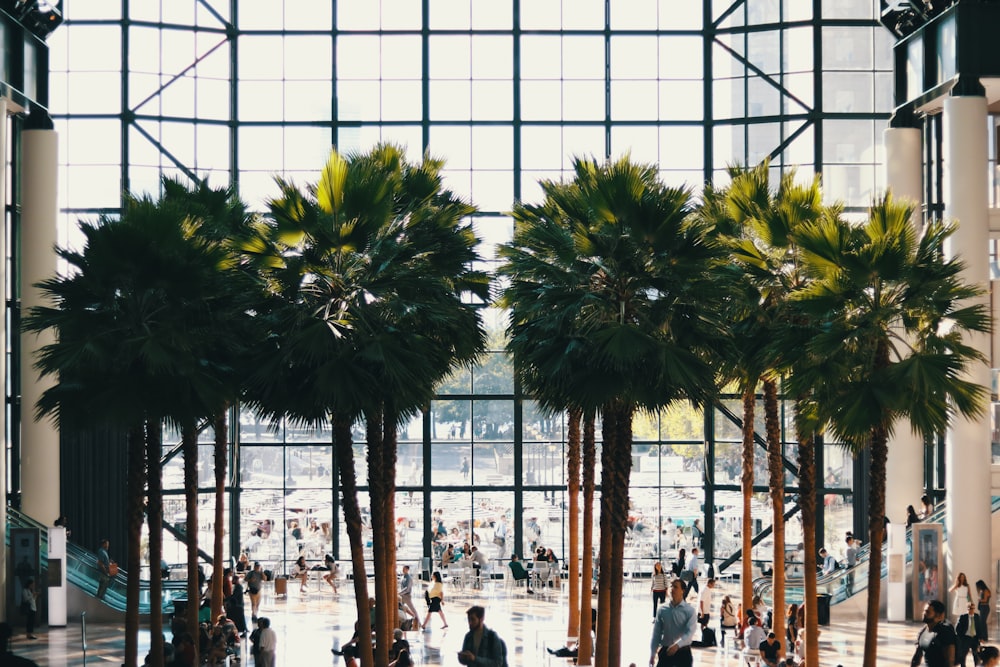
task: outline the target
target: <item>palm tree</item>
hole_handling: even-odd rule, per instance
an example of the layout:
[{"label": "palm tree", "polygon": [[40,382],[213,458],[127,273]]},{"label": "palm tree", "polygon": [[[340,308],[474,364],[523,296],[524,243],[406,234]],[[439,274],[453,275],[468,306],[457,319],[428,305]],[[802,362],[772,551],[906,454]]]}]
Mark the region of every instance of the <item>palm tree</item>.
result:
[{"label": "palm tree", "polygon": [[[784,477],[777,381],[787,364],[788,349],[773,343],[782,328],[792,326],[794,314],[789,307],[789,294],[803,285],[806,279],[800,266],[795,240],[796,232],[824,216],[818,177],[807,183],[797,183],[794,170],[783,173],[776,190],[770,186],[770,162],[765,161],[755,167],[730,169],[731,184],[721,190],[707,189],[702,214],[714,222],[733,260],[729,268],[735,293],[730,303],[733,333],[727,374],[738,378],[743,389],[744,417],[743,433],[744,437],[744,521],[749,522],[748,494],[752,493],[753,471],[752,459],[755,388],[760,381],[763,391],[774,548],[773,559],[773,606],[777,610],[784,606]],[[815,504],[800,504],[805,532],[815,531]],[[744,534],[744,577],[748,578],[749,533]],[[778,637],[783,636],[784,615],[776,614],[774,629]],[[806,595],[807,616],[815,616],[815,595]],[[800,484],[813,484],[813,479],[800,469]],[[744,580],[744,600],[749,599],[749,581]],[[805,463],[807,471],[812,464],[811,459]],[[802,489],[800,496],[813,494]]]},{"label": "palm tree", "polygon": [[476,210],[442,188],[440,173],[444,163],[426,156],[419,165],[406,164],[400,147],[381,144],[367,153],[345,156],[333,152],[318,181],[306,194],[290,183],[278,180],[282,195],[270,202],[273,244],[282,250],[267,273],[276,303],[271,316],[281,319],[283,335],[260,362],[255,401],[260,410],[314,425],[332,415],[339,470],[344,491],[344,511],[352,553],[359,618],[368,618],[367,588],[349,428],[362,417],[366,423],[376,591],[376,651],[371,657],[362,641],[362,663],[386,665],[396,604],[394,505],[397,426],[431,402],[435,385],[459,365],[470,363],[484,346],[485,334],[473,304],[463,299],[468,293],[483,301],[488,295],[488,278],[471,267],[478,258],[475,248],[478,241],[466,219]]},{"label": "palm tree", "polygon": [[33,309],[24,323],[29,332],[55,328],[58,341],[41,349],[36,366],[45,374],[59,374],[60,381],[42,396],[37,407],[39,415],[50,414],[61,423],[104,424],[127,429],[129,436],[129,497],[127,509],[129,532],[125,664],[137,664],[139,541],[142,517],[145,452],[144,424],[162,418],[179,421],[214,408],[220,386],[215,371],[219,348],[226,346],[211,315],[218,309],[222,291],[217,269],[223,258],[212,246],[197,240],[198,223],[150,197],[127,198],[120,218],[106,217],[80,226],[85,240],[82,252],[58,248],[57,253],[74,271],[38,284],[54,306]]},{"label": "palm tree", "polygon": [[980,352],[963,341],[968,334],[990,332],[990,314],[979,299],[984,289],[964,282],[961,276],[963,262],[945,257],[945,243],[956,227],[931,221],[919,237],[911,222],[914,206],[897,202],[888,194],[874,202],[864,223],[855,226],[834,215],[804,229],[797,239],[813,281],[794,296],[799,307],[822,324],[808,348],[820,360],[792,378],[795,388],[812,391],[817,418],[854,453],[868,447],[871,457],[870,551],[864,666],[876,665],[878,619],[885,506],[885,481],[888,440],[898,419],[908,419],[914,429],[926,436],[943,432],[953,415],[974,416],[982,411],[988,389],[962,378],[969,366],[987,361]]},{"label": "palm tree", "polygon": [[[231,342],[226,360],[220,359],[219,369],[226,379],[229,400],[217,414],[206,416],[211,419],[214,433],[215,491],[213,561],[216,574],[212,577],[211,614],[214,619],[222,612],[223,596],[222,564],[225,560],[223,552],[225,531],[224,516],[228,453],[228,434],[226,414],[230,405],[237,400],[242,389],[253,344],[263,339],[264,333],[254,326],[256,318],[248,315],[260,305],[261,293],[257,278],[259,267],[252,249],[261,245],[259,231],[245,205],[232,189],[210,187],[206,181],[198,181],[191,188],[177,180],[165,176],[161,181],[163,189],[162,204],[174,207],[185,215],[200,220],[199,236],[202,241],[212,243],[228,255],[227,262],[219,267],[227,279],[224,283],[229,297],[221,303],[229,309],[229,315],[220,317],[220,321],[226,325]],[[189,437],[181,440],[188,445],[185,451],[186,510],[189,517],[197,515],[196,441],[193,424],[189,424]],[[189,567],[197,564],[197,543],[188,543]],[[189,540],[197,531],[187,530]],[[189,451],[192,463],[190,467],[186,464]]]},{"label": "palm tree", "polygon": [[632,441],[632,417],[636,410],[654,411],[681,399],[703,403],[714,395],[714,372],[700,352],[719,335],[717,291],[710,289],[710,270],[717,252],[708,241],[705,226],[690,218],[690,196],[687,190],[668,188],[658,181],[655,166],[634,164],[628,157],[605,164],[576,158],[574,180],[567,184],[542,181],[545,201],[539,206],[517,205],[513,213],[517,223],[513,241],[501,250],[506,262],[502,270],[512,281],[504,297],[512,309],[511,339],[553,340],[568,351],[558,355],[533,354],[521,361],[517,372],[546,378],[553,394],[571,397],[563,403],[602,415],[602,460],[600,600],[596,664],[620,664],[621,599]]}]

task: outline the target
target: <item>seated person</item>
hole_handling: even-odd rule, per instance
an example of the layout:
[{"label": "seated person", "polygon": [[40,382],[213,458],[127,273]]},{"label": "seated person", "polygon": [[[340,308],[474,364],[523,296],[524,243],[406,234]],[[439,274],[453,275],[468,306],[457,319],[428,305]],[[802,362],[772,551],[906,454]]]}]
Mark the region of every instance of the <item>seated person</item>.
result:
[{"label": "seated person", "polygon": [[403,635],[403,631],[398,628],[393,631],[393,637],[394,639],[389,651],[389,657],[390,661],[396,660],[403,651],[409,652],[410,645]]},{"label": "seated person", "polygon": [[[340,649],[332,648],[331,652],[335,655],[347,658],[357,658],[361,655],[357,645],[359,638],[359,629],[364,628],[363,621],[357,620],[355,626],[355,631],[349,641],[342,645]],[[365,635],[371,637],[371,630],[365,627]]]},{"label": "seated person", "polygon": [[779,662],[784,665],[784,661],[781,658],[781,643],[778,641],[774,632],[769,632],[767,637],[759,646],[759,654],[764,664],[768,667],[779,667]]},{"label": "seated person", "polygon": [[292,568],[290,575],[291,580],[298,579],[301,581],[300,588],[300,592],[307,592],[309,569],[306,563],[304,556],[299,556]]},{"label": "seated person", "polygon": [[[578,657],[579,649],[579,641],[555,650],[547,648],[548,653],[557,657],[562,657],[566,658],[570,657],[574,658]],[[591,655],[595,655],[596,645],[596,637],[597,611],[595,608],[591,608]]]},{"label": "seated person", "polygon": [[[523,581],[528,582],[529,574],[516,554],[512,554],[508,566],[510,568],[512,576],[515,582]],[[527,584],[529,593],[532,592],[530,586],[530,582]]]},{"label": "seated person", "polygon": [[743,638],[744,642],[744,653],[750,656],[755,656],[759,655],[759,646],[766,641],[767,636],[756,615],[751,612],[748,615],[747,626],[744,632]]},{"label": "seated person", "polygon": [[324,557],[324,562],[327,570],[328,570],[327,574],[323,575],[323,580],[327,582],[332,588],[334,593],[338,595],[337,581],[339,574],[339,567],[332,555],[326,554]]},{"label": "seated person", "polygon": [[388,663],[388,667],[412,667],[414,664],[410,657],[410,653],[408,649],[403,649],[395,659]]}]

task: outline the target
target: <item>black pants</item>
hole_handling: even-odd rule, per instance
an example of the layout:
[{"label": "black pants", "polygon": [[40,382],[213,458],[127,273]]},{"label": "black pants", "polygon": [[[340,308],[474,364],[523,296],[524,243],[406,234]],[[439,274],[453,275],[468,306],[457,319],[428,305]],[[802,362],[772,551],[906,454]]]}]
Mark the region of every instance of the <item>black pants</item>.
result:
[{"label": "black pants", "polygon": [[978,639],[974,637],[970,637],[966,635],[958,636],[958,644],[956,652],[956,665],[961,665],[965,667],[966,663],[966,658],[971,650],[973,666],[976,664],[976,653],[980,643]]},{"label": "black pants", "polygon": [[655,589],[652,593],[653,603],[653,615],[655,618],[659,605],[665,603],[666,597],[666,591],[655,591]]},{"label": "black pants", "polygon": [[690,647],[684,647],[679,649],[672,656],[668,654],[666,647],[661,647],[658,653],[658,658],[656,667],[692,667],[693,663],[693,656]]},{"label": "black pants", "polygon": [[28,635],[32,635],[34,631],[36,620],[36,616],[37,612],[34,610],[29,610],[25,613],[26,633]]}]

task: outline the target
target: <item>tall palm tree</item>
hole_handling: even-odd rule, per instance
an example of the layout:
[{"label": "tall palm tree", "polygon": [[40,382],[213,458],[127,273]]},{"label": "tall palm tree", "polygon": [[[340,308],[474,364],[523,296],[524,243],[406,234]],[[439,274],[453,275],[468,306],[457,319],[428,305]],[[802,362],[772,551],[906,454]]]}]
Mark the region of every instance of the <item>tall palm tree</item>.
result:
[{"label": "tall palm tree", "polygon": [[690,196],[687,190],[668,188],[658,181],[655,166],[635,164],[628,157],[604,164],[580,158],[574,161],[575,178],[568,184],[542,181],[545,201],[537,206],[515,205],[515,239],[501,251],[506,261],[502,271],[512,281],[504,297],[512,309],[511,339],[555,340],[568,351],[558,355],[532,354],[522,360],[518,372],[538,375],[572,400],[564,402],[602,415],[602,457],[600,606],[597,634],[597,664],[620,664],[621,599],[632,441],[632,417],[637,410],[655,411],[681,399],[705,403],[714,393],[714,372],[700,352],[719,335],[717,291],[710,289],[710,275],[717,251],[708,240],[705,226],[690,218]]},{"label": "tall palm tree", "polygon": [[366,424],[376,592],[376,648],[370,659],[362,645],[362,663],[386,665],[396,603],[394,508],[397,426],[430,403],[435,385],[458,365],[470,363],[482,349],[486,335],[468,294],[483,302],[488,296],[488,278],[474,269],[477,240],[467,219],[476,209],[442,188],[441,161],[426,157],[417,166],[407,163],[399,146],[380,145],[366,153],[343,156],[333,152],[317,184],[304,193],[290,183],[279,180],[282,195],[270,202],[273,244],[281,250],[267,275],[276,304],[273,317],[283,318],[281,338],[260,362],[255,402],[263,411],[313,425],[333,415],[337,460],[345,497],[344,510],[352,551],[359,618],[368,618],[367,587],[360,531],[361,522],[356,493],[350,436],[350,425],[363,418]]},{"label": "tall palm tree", "polygon": [[127,198],[121,217],[107,217],[80,226],[85,240],[82,251],[56,250],[73,270],[66,276],[55,277],[38,284],[54,305],[33,309],[24,323],[28,330],[56,329],[58,341],[41,349],[36,366],[46,374],[59,374],[59,383],[43,394],[37,407],[39,413],[83,424],[101,423],[127,429],[130,434],[128,522],[129,532],[125,664],[137,664],[139,541],[142,517],[145,452],[144,424],[150,420],[162,418],[177,421],[215,409],[220,387],[217,372],[219,350],[226,345],[214,316],[223,293],[217,269],[225,257],[197,238],[198,222],[149,197]]},{"label": "tall palm tree", "polygon": [[893,201],[888,194],[873,203],[863,224],[853,225],[835,215],[803,230],[797,239],[813,281],[794,296],[799,307],[823,324],[808,347],[820,360],[792,378],[794,388],[811,391],[818,420],[828,422],[831,432],[852,451],[870,449],[871,511],[869,521],[870,552],[864,666],[876,665],[878,620],[885,507],[885,481],[888,440],[899,420],[909,420],[913,428],[926,436],[943,432],[953,415],[974,416],[982,412],[988,389],[963,378],[968,367],[987,361],[980,352],[963,341],[971,333],[986,333],[991,327],[989,311],[977,298],[984,292],[982,286],[966,284],[961,277],[963,262],[945,257],[945,243],[956,227],[932,221],[919,236],[910,222],[914,206]]},{"label": "tall palm tree", "polygon": [[[222,302],[231,314],[219,318],[227,327],[232,344],[228,349],[229,355],[219,367],[223,371],[230,400],[217,414],[207,416],[212,422],[214,434],[214,458],[215,494],[213,560],[216,575],[212,577],[211,614],[214,619],[223,611],[223,577],[225,524],[224,517],[228,454],[228,434],[226,414],[230,405],[238,399],[247,375],[251,348],[266,335],[256,325],[258,319],[249,315],[260,306],[262,294],[258,278],[259,265],[252,250],[261,245],[259,230],[245,204],[232,189],[214,188],[205,181],[198,181],[189,187],[179,180],[165,177],[161,180],[163,191],[162,203],[200,221],[199,236],[202,241],[212,243],[228,255],[228,261],[218,268],[224,273],[228,298]],[[192,431],[183,442],[189,444],[192,466],[185,466],[186,496],[188,517],[197,516],[196,440],[193,433],[194,425],[188,425]],[[197,544],[188,543],[189,566],[197,563]],[[188,530],[188,538],[197,531]]]},{"label": "tall palm tree", "polygon": [[[792,325],[794,314],[789,307],[789,294],[804,284],[806,278],[801,268],[795,241],[797,231],[821,218],[826,210],[822,205],[818,177],[807,183],[798,183],[794,169],[783,173],[776,188],[770,184],[770,162],[765,161],[753,167],[730,167],[731,183],[722,190],[707,189],[702,214],[713,220],[733,260],[727,269],[731,274],[734,297],[729,303],[733,333],[727,373],[739,379],[743,390],[744,414],[744,520],[749,521],[748,493],[752,492],[753,472],[752,460],[755,390],[759,381],[763,390],[770,493],[772,502],[773,560],[773,605],[776,610],[784,606],[784,477],[777,380],[786,362],[787,349],[773,344],[780,329]],[[749,531],[744,531],[744,578],[748,576]],[[774,628],[779,637],[783,636],[784,617],[776,613]],[[806,516],[804,508],[804,524],[814,525],[815,515]],[[807,611],[816,598],[806,595],[807,615],[816,615]],[[811,483],[804,473],[800,472],[800,483]],[[747,601],[749,581],[745,581],[743,595]]]}]

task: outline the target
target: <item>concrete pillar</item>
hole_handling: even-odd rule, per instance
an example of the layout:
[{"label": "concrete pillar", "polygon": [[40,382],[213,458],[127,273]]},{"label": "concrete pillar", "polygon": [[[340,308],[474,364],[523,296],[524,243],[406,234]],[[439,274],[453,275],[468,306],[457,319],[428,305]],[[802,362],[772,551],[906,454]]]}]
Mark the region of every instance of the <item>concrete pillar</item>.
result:
[{"label": "concrete pillar", "polygon": [[[944,104],[944,184],[945,216],[960,226],[950,241],[949,256],[960,258],[967,265],[962,275],[965,281],[987,288],[989,284],[988,163],[987,102],[975,80],[964,82],[963,95],[949,97]],[[945,549],[949,585],[960,572],[964,572],[971,583],[979,579],[991,580],[991,439],[989,413],[985,412],[975,419],[955,418],[947,434],[946,457],[947,540]],[[968,380],[990,388],[990,369],[984,364],[975,364],[966,376]],[[989,356],[990,338],[986,333],[967,337],[966,342]],[[947,602],[950,619],[953,602],[950,595]],[[988,297],[984,295],[980,300],[988,307]]]},{"label": "concrete pillar", "polygon": [[[57,135],[46,113],[36,108],[26,121],[22,137],[22,174],[20,242],[21,264],[21,310],[26,314],[34,306],[43,305],[41,292],[33,285],[56,274],[57,262],[54,250],[57,240]],[[44,390],[55,384],[53,377],[40,378],[34,367],[37,349],[56,340],[51,330],[40,334],[22,334],[20,362],[21,372],[21,467],[22,509],[26,514],[48,526],[61,514],[60,489],[60,451],[58,430],[49,418],[37,422],[34,415],[37,401]]]},{"label": "concrete pillar", "polygon": [[[905,508],[911,504],[916,507],[924,491],[923,444],[922,438],[913,434],[908,424],[898,424],[889,445],[886,492],[886,514],[894,523],[903,524],[906,518]],[[921,130],[913,127],[889,127],[882,133],[886,152],[886,186],[897,200],[906,199],[916,204],[913,221],[914,226],[919,230],[923,224],[922,214],[923,194],[922,171],[923,160]]]}]

